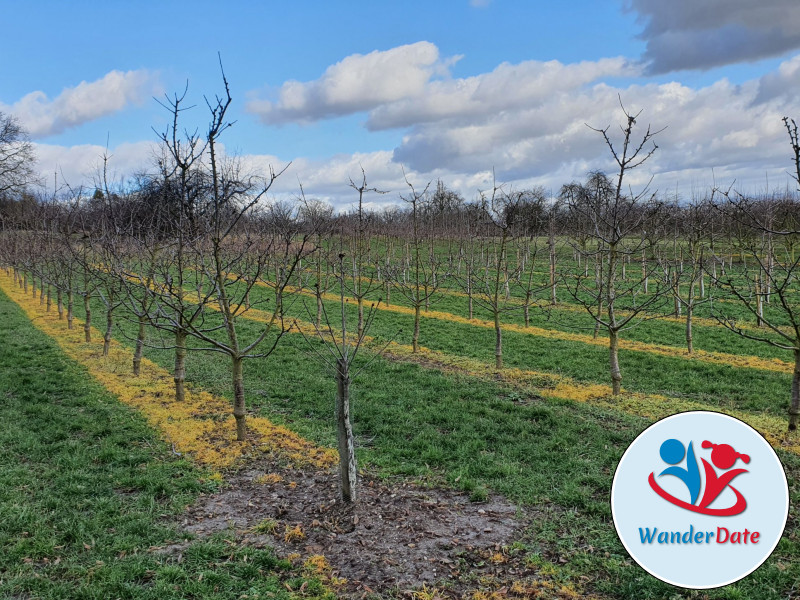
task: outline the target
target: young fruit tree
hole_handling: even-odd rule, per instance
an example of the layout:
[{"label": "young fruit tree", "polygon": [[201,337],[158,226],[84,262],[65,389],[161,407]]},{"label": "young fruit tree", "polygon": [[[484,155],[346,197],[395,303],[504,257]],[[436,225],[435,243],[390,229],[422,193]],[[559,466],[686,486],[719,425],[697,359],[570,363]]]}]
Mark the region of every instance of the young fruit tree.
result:
[{"label": "young fruit tree", "polygon": [[[259,209],[272,185],[281,173],[270,169],[269,175],[262,177],[245,172],[240,162],[223,155],[220,145],[220,137],[232,124],[226,117],[233,98],[223,71],[224,94],[206,102],[210,112],[210,120],[204,139],[193,145],[191,174],[196,168],[200,184],[192,204],[177,212],[181,225],[174,228],[177,232],[188,231],[190,235],[178,235],[178,245],[183,244],[182,255],[185,262],[173,263],[154,284],[157,314],[163,326],[176,332],[183,331],[201,344],[197,349],[220,353],[230,358],[234,397],[233,408],[237,441],[245,441],[247,437],[245,391],[243,369],[245,361],[270,356],[287,329],[284,325],[283,295],[301,259],[309,250],[310,231],[294,237],[287,235],[281,224],[271,219],[270,214]],[[193,142],[193,136],[183,145],[170,141],[178,138],[178,117],[183,109],[177,96],[166,104],[173,117],[171,132],[161,138],[171,159],[177,164],[189,159],[175,151]],[[263,308],[257,327],[248,328],[248,338],[236,321],[245,314]],[[252,292],[257,284],[273,286],[275,292],[273,298],[259,298],[254,301]],[[175,283],[175,276],[182,277],[190,272],[194,286],[190,289]],[[276,268],[282,277],[275,282],[271,268]]]},{"label": "young fruit tree", "polygon": [[478,240],[480,262],[463,275],[456,274],[454,278],[463,290],[468,294],[471,301],[491,313],[495,334],[495,369],[503,369],[503,351],[502,318],[505,313],[520,310],[524,307],[520,303],[512,301],[510,291],[512,282],[518,279],[520,265],[509,258],[521,230],[517,221],[520,215],[520,207],[525,200],[526,191],[504,191],[495,183],[490,194],[481,194],[481,216],[485,235]]},{"label": "young fruit tree", "polygon": [[[797,219],[800,203],[795,195],[780,199],[769,198],[755,199],[718,191],[716,206],[732,217],[736,224],[747,227],[737,227],[733,238],[734,250],[745,256],[746,260],[733,264],[715,278],[714,283],[736,303],[730,304],[715,303],[713,315],[725,327],[743,337],[792,352],[794,365],[788,414],[788,431],[796,431],[800,412],[800,302],[798,294],[800,290],[800,255],[795,251],[800,238]],[[756,320],[757,327],[753,327],[738,317],[741,307]],[[768,294],[774,297],[769,309],[765,311],[765,299]]]},{"label": "young fruit tree", "polygon": [[433,246],[431,233],[422,217],[428,197],[428,184],[422,192],[418,192],[406,176],[406,182],[410,191],[403,199],[411,208],[411,234],[408,260],[403,262],[410,268],[387,265],[386,274],[392,285],[408,302],[414,310],[414,321],[412,339],[412,352],[417,353],[420,348],[419,344],[421,313],[423,306],[427,306],[443,281],[445,275],[440,272],[440,263],[435,254],[434,248],[428,247],[426,256],[426,246]]},{"label": "young fruit tree", "polygon": [[[355,440],[350,413],[351,381],[369,364],[370,360],[353,374],[353,364],[362,347],[376,313],[376,304],[372,305],[365,316],[362,326],[355,335],[348,333],[344,279],[345,253],[339,253],[337,275],[339,282],[339,313],[334,324],[323,304],[323,327],[313,324],[314,336],[324,345],[321,349],[311,339],[300,325],[295,323],[296,328],[302,335],[316,359],[332,371],[336,382],[336,392],[335,413],[340,471],[339,476],[341,497],[344,503],[354,503],[357,499],[357,464],[355,450]],[[372,357],[378,357],[379,352]]]},{"label": "young fruit tree", "polygon": [[651,288],[648,295],[638,300],[636,296],[642,288],[643,278],[626,276],[627,260],[640,256],[657,237],[643,233],[657,230],[661,206],[647,185],[638,193],[626,193],[624,185],[630,171],[644,164],[658,148],[655,144],[647,148],[659,131],[653,132],[649,126],[638,142],[634,138],[634,129],[639,113],[631,114],[623,107],[625,121],[621,127],[622,137],[621,145],[615,145],[609,135],[609,128],[592,130],[601,134],[616,163],[617,171],[613,181],[600,172],[592,173],[585,186],[572,185],[561,194],[573,225],[571,239],[574,249],[581,254],[584,261],[594,262],[595,272],[590,274],[585,268],[566,268],[561,271],[564,287],[571,298],[586,310],[595,323],[595,328],[606,329],[609,339],[609,366],[613,395],[621,393],[622,375],[619,360],[619,345],[620,333],[658,312],[669,287],[660,282]]}]

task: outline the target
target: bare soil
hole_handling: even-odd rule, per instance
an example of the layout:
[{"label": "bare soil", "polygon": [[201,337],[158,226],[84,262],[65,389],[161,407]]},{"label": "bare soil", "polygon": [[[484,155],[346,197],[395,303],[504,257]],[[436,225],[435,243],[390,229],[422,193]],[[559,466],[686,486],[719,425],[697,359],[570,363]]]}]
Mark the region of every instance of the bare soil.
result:
[{"label": "bare soil", "polygon": [[[226,486],[216,493],[201,497],[184,515],[183,528],[201,537],[222,531],[234,531],[239,543],[257,546],[273,546],[281,557],[295,552],[304,557],[320,554],[325,556],[336,576],[348,581],[337,593],[359,597],[369,594],[401,593],[427,586],[457,598],[478,587],[477,582],[494,582],[492,589],[507,589],[513,582],[536,576],[535,572],[508,548],[521,534],[527,519],[518,508],[499,496],[490,496],[486,502],[471,502],[465,494],[450,490],[426,487],[404,480],[382,481],[369,475],[360,477],[358,504],[346,505],[339,501],[337,471],[309,472],[282,468],[265,458],[249,463],[243,470],[229,475]],[[267,534],[257,526],[266,522],[275,530]],[[264,483],[265,473],[280,481]],[[286,535],[292,530],[303,535]]]}]

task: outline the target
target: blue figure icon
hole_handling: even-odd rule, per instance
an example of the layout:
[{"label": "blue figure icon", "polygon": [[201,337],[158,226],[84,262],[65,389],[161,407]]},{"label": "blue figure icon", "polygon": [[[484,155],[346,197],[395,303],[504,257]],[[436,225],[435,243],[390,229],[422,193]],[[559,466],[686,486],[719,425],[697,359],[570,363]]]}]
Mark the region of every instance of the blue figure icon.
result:
[{"label": "blue figure icon", "polygon": [[[660,456],[667,464],[674,465],[661,472],[659,476],[666,475],[674,475],[683,481],[689,490],[691,500],[690,503],[694,505],[699,495],[701,484],[700,472],[691,441],[688,447],[688,451],[685,450],[683,443],[676,439],[668,439],[661,444],[660,451]],[[686,456],[686,468],[675,466],[683,460],[685,454]]]}]

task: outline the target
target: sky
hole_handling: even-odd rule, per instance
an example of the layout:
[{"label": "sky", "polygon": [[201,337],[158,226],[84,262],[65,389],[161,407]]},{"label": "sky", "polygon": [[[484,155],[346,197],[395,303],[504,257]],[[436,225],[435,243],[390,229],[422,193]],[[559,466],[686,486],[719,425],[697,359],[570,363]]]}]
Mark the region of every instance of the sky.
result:
[{"label": "sky", "polygon": [[306,196],[327,200],[343,211],[357,199],[349,181],[366,176],[368,185],[388,193],[367,198],[374,207],[400,202],[409,181],[419,187],[437,179],[471,199],[499,184],[510,190],[537,185],[556,195],[562,184],[584,180],[589,171],[615,172],[614,158],[597,129],[608,129],[609,139],[620,149],[624,109],[637,116],[635,139],[653,130],[658,148],[647,162],[628,174],[627,182],[635,193],[648,183],[654,191],[686,199],[707,193],[712,185],[755,193],[791,189],[792,154],[782,117],[800,118],[800,2],[794,0],[576,0],[556,2],[535,0],[273,1],[37,1],[0,0],[4,22],[0,68],[0,112],[13,114],[31,135],[44,184],[94,187],[103,154],[109,154],[109,174],[120,183],[138,172],[153,171],[159,136],[172,119],[160,103],[185,91],[188,110],[180,115],[183,131],[204,133],[210,117],[205,100],[223,92],[220,59],[234,99],[228,115],[234,123],[221,137],[225,153],[256,173],[285,169],[271,189],[274,198],[297,196],[301,183]]}]

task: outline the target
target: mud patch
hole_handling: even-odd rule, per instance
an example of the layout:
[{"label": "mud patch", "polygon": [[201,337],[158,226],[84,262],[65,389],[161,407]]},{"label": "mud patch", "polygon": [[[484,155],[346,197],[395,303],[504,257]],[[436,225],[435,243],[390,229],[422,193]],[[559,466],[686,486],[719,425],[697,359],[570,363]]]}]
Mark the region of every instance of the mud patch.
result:
[{"label": "mud patch", "polygon": [[482,574],[496,576],[498,568],[514,580],[534,573],[521,561],[509,560],[508,547],[520,534],[525,522],[516,506],[496,495],[481,503],[470,502],[466,494],[448,490],[428,488],[402,480],[382,481],[370,476],[360,478],[359,501],[355,506],[344,506],[339,499],[336,471],[312,472],[280,468],[265,461],[250,463],[246,469],[228,477],[228,487],[214,494],[202,497],[184,515],[183,528],[200,536],[227,530],[235,532],[239,542],[256,546],[273,546],[283,557],[295,552],[304,557],[320,554],[325,556],[338,577],[348,579],[343,591],[356,592],[404,591],[426,585],[443,587],[451,592],[464,591]]}]

